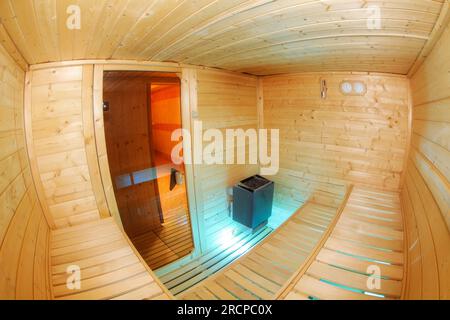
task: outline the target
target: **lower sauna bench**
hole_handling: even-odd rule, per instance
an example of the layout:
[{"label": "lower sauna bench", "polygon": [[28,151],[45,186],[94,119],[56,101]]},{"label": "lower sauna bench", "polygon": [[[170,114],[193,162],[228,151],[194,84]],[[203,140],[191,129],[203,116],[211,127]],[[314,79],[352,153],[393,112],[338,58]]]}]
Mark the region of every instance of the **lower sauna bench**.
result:
[{"label": "lower sauna bench", "polygon": [[276,298],[277,294],[296,272],[307,260],[342,207],[345,197],[345,187],[338,194],[334,194],[321,191],[316,192],[306,203],[283,224],[253,249],[227,267],[177,296],[182,299],[193,300],[209,300],[213,299],[228,300],[271,300]]},{"label": "lower sauna bench", "polygon": [[[178,298],[190,300],[202,300],[221,299],[225,300],[326,299],[397,299],[402,296],[404,273],[404,241],[403,222],[399,194],[352,186],[340,194],[331,194],[321,191],[313,195],[310,200],[284,223],[253,249],[225,268],[180,294]],[[51,238],[51,256],[53,295],[55,299],[174,299],[173,295],[160,282],[138,253],[124,233],[112,219],[108,218],[87,224],[53,231]],[[68,277],[67,268],[74,265],[81,269],[82,287],[78,290],[68,290],[66,283]],[[368,289],[369,267],[380,270],[379,287]]]},{"label": "lower sauna bench", "polygon": [[[399,193],[377,191],[361,187],[350,187],[340,209],[309,201],[284,224],[254,249],[223,270],[182,294],[180,298],[189,300],[206,299],[341,299],[361,300],[366,299],[397,299],[401,297],[404,273],[403,224]],[[381,275],[379,288],[368,289],[367,283],[369,276],[367,272],[370,266],[379,268]]]},{"label": "lower sauna bench", "polygon": [[[87,299],[91,300],[112,299],[173,299],[172,295],[159,281],[137,252],[125,234],[117,225],[112,218],[109,218],[86,224],[53,231],[51,235],[50,249],[51,255],[51,273],[54,299],[67,299],[74,300]],[[81,289],[69,290],[66,282],[69,276],[67,272],[69,266],[79,266],[81,273]]]},{"label": "lower sauna bench", "polygon": [[[348,300],[375,299],[400,299],[402,295],[403,283],[405,268],[403,219],[401,210],[400,195],[393,192],[377,191],[365,188],[355,187],[336,225],[329,236],[324,239],[322,244],[304,267],[300,269],[296,276],[286,287],[280,297],[287,299],[317,299]],[[369,272],[374,268],[379,270],[379,282],[377,286],[372,285],[368,289]]]}]

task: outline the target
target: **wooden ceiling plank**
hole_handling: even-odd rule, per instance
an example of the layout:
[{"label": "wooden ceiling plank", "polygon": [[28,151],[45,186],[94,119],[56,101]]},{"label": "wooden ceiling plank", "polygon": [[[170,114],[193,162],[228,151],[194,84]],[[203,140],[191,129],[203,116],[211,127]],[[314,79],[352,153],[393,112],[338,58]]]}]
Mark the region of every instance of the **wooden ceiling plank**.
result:
[{"label": "wooden ceiling plank", "polygon": [[213,16],[209,19],[205,21],[203,21],[197,26],[181,37],[177,38],[170,44],[168,44],[164,47],[158,52],[153,55],[152,60],[164,59],[164,52],[170,51],[177,50],[177,44],[183,43],[184,40],[188,39],[192,42],[192,37],[198,38],[197,40],[201,39],[204,35],[209,33],[207,28],[212,25],[216,24],[221,21],[231,16],[235,16],[244,11],[248,11],[257,7],[263,6],[274,1],[275,0],[254,0],[252,1],[246,1],[230,8],[224,11],[219,15]]},{"label": "wooden ceiling plank", "polygon": [[56,19],[57,15],[56,10],[56,4],[51,0],[46,0],[42,1],[34,2],[34,8],[37,24],[37,28],[44,46],[48,61],[56,61],[61,60],[59,49],[57,23]]},{"label": "wooden ceiling plank", "polygon": [[[175,53],[173,59],[182,61],[186,63],[192,63],[201,57],[207,55],[212,55],[214,51],[217,54],[222,54],[240,46],[245,47],[251,45],[256,46],[282,40],[287,41],[294,38],[299,39],[297,40],[327,35],[339,35],[344,32],[352,32],[356,34],[358,29],[364,32],[380,33],[380,30],[372,31],[365,29],[367,23],[367,19],[363,19],[330,21],[300,26],[291,25],[286,29],[270,29],[257,34],[258,28],[256,28],[254,35],[245,37],[245,32],[242,36],[236,35],[232,36],[225,45],[221,45],[217,42],[210,41],[203,45],[192,45],[192,48],[181,52],[183,55]],[[391,32],[401,34],[405,34],[415,36],[418,38],[427,38],[432,28],[431,24],[406,20],[382,20],[383,30],[387,35]],[[415,34],[411,33],[415,31]]]},{"label": "wooden ceiling plank", "polygon": [[43,39],[38,31],[36,18],[34,8],[34,2],[31,0],[23,1],[19,1],[9,0],[12,9],[14,13],[14,17],[19,25],[22,33],[27,42],[27,46],[32,50],[36,59],[40,61],[44,61],[48,55],[43,45]]},{"label": "wooden ceiling plank", "polygon": [[[0,17],[6,31],[27,63],[32,64],[61,61],[95,59],[122,59],[144,61],[170,61],[260,74],[270,74],[293,71],[344,71],[353,70],[373,72],[404,73],[413,72],[431,49],[443,26],[450,20],[448,10],[449,2],[441,0],[372,0],[286,0],[282,1],[262,0],[245,1],[241,0],[199,0],[195,2],[188,0],[120,0],[76,0],[26,0],[20,1],[6,0],[0,2]],[[68,5],[77,4],[81,9],[81,30],[69,30],[66,25]],[[368,5],[380,6],[382,29],[374,30],[367,29]]]},{"label": "wooden ceiling plank", "polygon": [[146,42],[146,46],[142,52],[143,56],[151,60],[154,53],[158,48],[162,48],[173,39],[176,38],[177,32],[193,28],[198,23],[206,18],[207,19],[212,14],[216,14],[215,6],[217,6],[219,11],[224,9],[231,5],[238,3],[243,0],[230,0],[225,2],[218,0],[200,0],[196,2],[189,1],[186,6],[177,8],[171,15],[166,23],[160,25],[160,27],[153,32]]},{"label": "wooden ceiling plank", "polygon": [[146,12],[134,29],[129,32],[122,42],[123,47],[117,50],[113,57],[117,59],[130,59],[130,57],[136,57],[142,60],[148,60],[142,53],[142,52],[154,37],[163,32],[163,24],[168,24],[167,21],[171,19],[176,21],[180,17],[176,16],[177,12],[184,12],[184,6],[189,5],[190,0],[176,1],[178,0],[167,0],[163,1],[157,1],[154,7]]},{"label": "wooden ceiling plank", "polygon": [[107,40],[102,42],[99,50],[99,54],[103,58],[111,59],[117,49],[122,46],[122,41],[126,36],[129,31],[134,28],[141,17],[143,12],[148,12],[154,5],[156,1],[140,0],[130,0],[127,5],[123,10],[116,18],[113,26],[109,29],[114,31]]},{"label": "wooden ceiling plank", "polygon": [[99,49],[100,45],[106,41],[108,41],[114,32],[110,27],[109,22],[117,16],[118,8],[122,8],[124,3],[129,0],[116,1],[110,0],[98,0],[92,1],[86,0],[82,0],[77,3],[80,5],[81,15],[81,30],[71,30],[70,33],[75,44],[72,49],[72,59],[84,59],[94,57],[104,58]]},{"label": "wooden ceiling plank", "polygon": [[[211,49],[217,48],[227,52],[229,46],[235,42],[244,48],[245,39],[258,38],[269,32],[300,31],[303,27],[308,28],[316,28],[320,30],[322,26],[326,27],[330,23],[342,23],[353,20],[361,20],[364,32],[368,32],[367,25],[367,20],[368,14],[367,9],[363,8],[341,11],[325,11],[315,7],[300,7],[296,9],[291,9],[287,12],[272,12],[232,25],[228,27],[228,31],[219,32],[206,38],[204,42],[201,46],[191,43],[191,48],[201,48],[200,55],[195,56],[189,55],[190,58],[197,58],[209,53],[212,53]],[[438,13],[416,12],[411,10],[399,9],[383,9],[382,14],[382,27],[385,28],[387,21],[394,20],[403,20],[406,26],[411,22],[418,21],[428,24],[427,36],[431,32]],[[184,55],[189,54],[189,50],[183,50]],[[189,63],[189,59],[183,62]],[[176,60],[181,58],[175,56]]]},{"label": "wooden ceiling plank", "polygon": [[[73,54],[73,46],[81,46],[82,44],[75,44],[74,42],[73,31],[67,28],[67,20],[69,16],[67,14],[67,8],[74,2],[70,0],[59,0],[55,1],[56,5],[56,13],[57,35],[58,47],[60,59],[63,61],[71,60],[74,59]],[[80,24],[83,24],[83,16]]]},{"label": "wooden ceiling plank", "polygon": [[14,41],[15,45],[22,54],[22,55],[29,64],[37,63],[39,59],[36,59],[35,54],[31,48],[27,43],[27,40],[22,32],[21,27],[16,17],[10,2],[8,1],[0,1],[0,21],[10,38]]},{"label": "wooden ceiling plank", "polygon": [[431,33],[430,34],[429,39],[419,54],[416,60],[408,72],[408,76],[411,78],[423,63],[427,57],[431,52],[447,26],[450,22],[450,2],[446,0],[442,6],[441,12],[437,21]]},{"label": "wooden ceiling plank", "polygon": [[20,51],[17,48],[4,27],[1,23],[0,25],[0,43],[14,60],[22,69],[23,70],[27,70],[28,66],[28,65]]}]

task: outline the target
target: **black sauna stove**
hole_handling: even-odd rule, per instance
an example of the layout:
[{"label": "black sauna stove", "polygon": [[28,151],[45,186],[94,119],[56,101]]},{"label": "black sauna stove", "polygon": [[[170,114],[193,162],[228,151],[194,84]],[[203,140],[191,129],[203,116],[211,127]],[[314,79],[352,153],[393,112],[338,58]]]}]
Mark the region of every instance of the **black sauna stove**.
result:
[{"label": "black sauna stove", "polygon": [[254,230],[259,229],[267,224],[268,220],[272,213],[272,209],[274,190],[274,182],[267,179],[259,175],[255,175],[241,181],[233,187],[233,219],[245,226]]}]

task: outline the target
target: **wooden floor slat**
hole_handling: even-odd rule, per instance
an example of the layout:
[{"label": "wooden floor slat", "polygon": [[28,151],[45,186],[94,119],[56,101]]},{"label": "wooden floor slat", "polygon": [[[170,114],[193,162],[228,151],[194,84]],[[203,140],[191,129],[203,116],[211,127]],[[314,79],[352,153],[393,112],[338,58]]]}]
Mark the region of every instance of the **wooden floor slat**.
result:
[{"label": "wooden floor slat", "polygon": [[[259,232],[244,239],[238,244],[226,251],[225,254],[221,254],[208,261],[200,267],[200,272],[196,274],[192,272],[175,279],[176,286],[172,286],[172,283],[166,283],[173,294],[177,295],[209,277],[220,270],[224,268],[238,258],[243,254],[242,249],[247,247],[249,250],[265,238],[272,230],[269,228],[264,228]],[[198,272],[198,269],[193,271]]]},{"label": "wooden floor slat", "polygon": [[[180,299],[209,299],[203,292],[208,291],[219,298],[247,300],[260,299],[273,299],[282,287],[302,264],[303,265],[333,220],[339,210],[338,206],[329,206],[324,204],[333,202],[325,198],[325,194],[321,194],[321,199],[326,200],[323,204],[319,200],[309,201],[276,230],[250,251],[222,270],[179,295]],[[341,201],[345,200],[343,191]]]},{"label": "wooden floor slat", "polygon": [[141,255],[152,270],[156,270],[161,267],[180,259],[189,254],[194,248],[192,237],[191,226],[189,219],[189,215],[186,209],[165,218],[165,222],[158,229],[152,230],[131,239],[133,243]]},{"label": "wooden floor slat", "polygon": [[200,267],[208,261],[219,255],[227,252],[228,250],[241,241],[246,240],[244,239],[250,235],[247,233],[242,231],[234,235],[233,242],[229,241],[211,250],[187,264],[169,272],[163,274],[160,270],[156,271],[160,278],[162,282],[166,284],[175,279],[176,279],[185,274]]}]

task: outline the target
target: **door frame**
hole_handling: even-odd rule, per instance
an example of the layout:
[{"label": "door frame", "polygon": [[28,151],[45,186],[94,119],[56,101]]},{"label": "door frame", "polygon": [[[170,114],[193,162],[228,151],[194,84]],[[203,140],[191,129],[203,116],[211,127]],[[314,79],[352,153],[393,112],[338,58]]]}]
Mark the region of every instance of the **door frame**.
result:
[{"label": "door frame", "polygon": [[[94,64],[93,98],[94,120],[95,136],[97,143],[97,150],[100,166],[100,172],[106,196],[106,200],[111,214],[119,225],[123,228],[112,184],[107,156],[103,114],[103,79],[105,71],[131,71],[164,72],[176,74],[180,79],[182,128],[188,130],[192,134],[192,112],[197,110],[196,70],[189,68],[183,68],[176,66],[133,64],[111,64],[107,63]],[[203,204],[200,195],[195,179],[196,175],[195,166],[191,164],[185,164],[185,177],[191,225],[191,229],[194,246],[193,250],[189,255],[161,268],[163,274],[167,272],[187,263],[200,255],[205,251],[206,245],[205,231],[203,227],[203,220],[201,216]],[[183,152],[186,157],[191,157],[193,145],[183,140]]]}]

